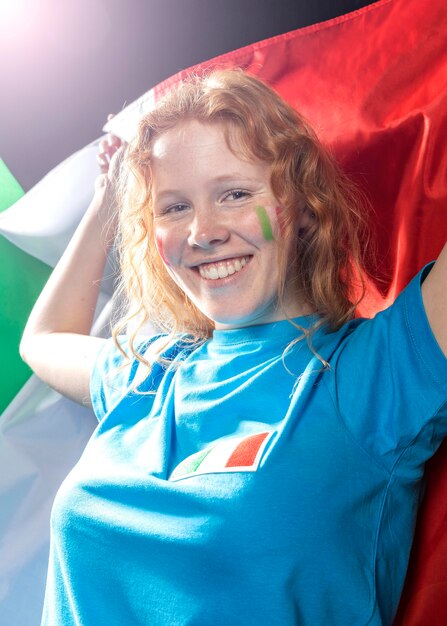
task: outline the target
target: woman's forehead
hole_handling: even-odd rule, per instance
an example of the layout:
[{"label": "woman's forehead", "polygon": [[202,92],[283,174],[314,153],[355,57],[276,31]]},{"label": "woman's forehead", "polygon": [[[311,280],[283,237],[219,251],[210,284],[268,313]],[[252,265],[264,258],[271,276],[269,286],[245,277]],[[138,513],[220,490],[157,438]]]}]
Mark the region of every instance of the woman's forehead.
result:
[{"label": "woman's forehead", "polygon": [[195,143],[198,136],[202,140],[208,136],[210,137],[210,143],[218,141],[217,149],[228,148],[238,159],[251,162],[260,160],[252,149],[245,132],[236,124],[229,119],[203,120],[199,118],[185,118],[170,127],[158,133],[153,137],[150,150],[152,157],[156,159],[166,153],[168,147],[177,147]]}]

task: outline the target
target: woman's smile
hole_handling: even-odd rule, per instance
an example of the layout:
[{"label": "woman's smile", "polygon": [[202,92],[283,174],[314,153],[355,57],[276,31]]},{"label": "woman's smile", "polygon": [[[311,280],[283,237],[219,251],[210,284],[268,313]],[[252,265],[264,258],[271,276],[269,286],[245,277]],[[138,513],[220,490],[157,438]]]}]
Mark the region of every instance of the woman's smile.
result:
[{"label": "woman's smile", "polygon": [[216,262],[205,263],[198,266],[199,274],[205,279],[215,281],[226,278],[240,272],[246,265],[249,261],[251,257],[244,256],[240,257]]}]

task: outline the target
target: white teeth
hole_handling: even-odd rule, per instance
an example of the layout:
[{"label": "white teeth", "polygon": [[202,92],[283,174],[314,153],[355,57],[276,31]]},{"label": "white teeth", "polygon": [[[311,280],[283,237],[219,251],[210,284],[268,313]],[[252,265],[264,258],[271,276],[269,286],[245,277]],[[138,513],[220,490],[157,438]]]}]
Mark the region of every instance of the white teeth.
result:
[{"label": "white teeth", "polygon": [[243,256],[243,258],[232,261],[219,262],[219,264],[210,264],[199,266],[199,272],[202,277],[211,280],[215,280],[221,278],[225,278],[228,276],[240,271],[247,263],[247,258]]}]

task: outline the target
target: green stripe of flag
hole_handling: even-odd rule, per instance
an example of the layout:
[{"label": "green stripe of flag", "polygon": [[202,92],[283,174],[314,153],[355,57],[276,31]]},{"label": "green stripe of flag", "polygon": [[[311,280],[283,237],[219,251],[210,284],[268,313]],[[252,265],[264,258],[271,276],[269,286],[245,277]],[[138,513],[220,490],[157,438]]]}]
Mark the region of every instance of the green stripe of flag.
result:
[{"label": "green stripe of flag", "polygon": [[0,157],[0,212],[8,208],[22,196],[24,192],[21,186],[11,173],[2,159]]},{"label": "green stripe of flag", "polygon": [[[4,410],[30,376],[31,371],[21,360],[18,351],[19,341],[29,313],[51,271],[47,265],[25,253],[0,235],[0,335],[1,339],[0,358],[0,413]],[[0,211],[7,209],[23,195],[23,190],[18,182],[11,173],[4,162],[0,158]]]},{"label": "green stripe of flag", "polygon": [[188,457],[177,466],[172,474],[171,479],[180,476],[188,475],[195,472],[198,468],[204,459],[209,454],[213,447],[198,452]]},{"label": "green stripe of flag", "polygon": [[270,241],[274,239],[274,237],[270,220],[266,210],[263,206],[256,206],[255,209],[260,223],[264,238],[266,241]]}]

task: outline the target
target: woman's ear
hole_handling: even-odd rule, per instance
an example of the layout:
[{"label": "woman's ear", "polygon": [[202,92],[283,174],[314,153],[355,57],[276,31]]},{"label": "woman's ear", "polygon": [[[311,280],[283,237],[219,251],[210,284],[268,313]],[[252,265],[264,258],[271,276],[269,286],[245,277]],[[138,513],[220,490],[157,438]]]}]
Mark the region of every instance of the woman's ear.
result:
[{"label": "woman's ear", "polygon": [[299,207],[298,210],[297,227],[298,231],[303,231],[315,223],[316,217],[314,212],[303,202]]}]

